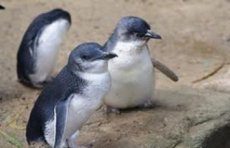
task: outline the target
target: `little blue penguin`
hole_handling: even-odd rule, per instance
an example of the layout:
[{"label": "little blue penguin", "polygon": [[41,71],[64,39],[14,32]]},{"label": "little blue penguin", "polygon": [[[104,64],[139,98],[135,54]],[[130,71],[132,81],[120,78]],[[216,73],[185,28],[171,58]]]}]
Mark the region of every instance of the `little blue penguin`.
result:
[{"label": "little blue penguin", "polygon": [[71,24],[71,17],[68,11],[57,8],[50,11],[41,14],[36,17],[29,26],[24,35],[21,42],[17,55],[17,74],[19,82],[27,86],[38,88],[42,87],[51,80],[52,76],[51,77],[55,65],[60,45],[66,33],[69,29]]},{"label": "little blue penguin", "polygon": [[[158,61],[151,58],[149,49],[147,44],[150,39],[161,39],[160,35],[151,31],[150,25],[146,21],[141,18],[133,16],[127,16],[121,18],[116,27],[114,31],[108,40],[105,44],[103,48],[104,51],[111,51],[119,56],[118,57],[109,61],[109,70],[111,74],[112,81],[112,85],[111,89],[104,99],[104,102],[107,107],[108,111],[112,111],[119,112],[119,109],[123,109],[141,106],[152,106],[152,101],[151,101],[155,84],[155,79],[154,66],[156,65],[159,70],[166,73],[170,71],[166,66],[162,64]],[[177,79],[177,77],[172,71],[169,75],[171,74],[173,78],[171,79]]]},{"label": "little blue penguin", "polygon": [[54,80],[47,84],[36,101],[30,115],[26,130],[26,135],[28,143],[31,144],[38,142],[43,141],[52,147],[58,148],[69,147],[77,147],[76,140],[79,130],[87,120],[103,103],[103,97],[109,90],[111,86],[111,78],[108,69],[108,61],[118,55],[110,52],[104,52],[99,44],[95,43],[83,43],[74,49],[70,54],[69,59],[67,64],[54,79]]}]

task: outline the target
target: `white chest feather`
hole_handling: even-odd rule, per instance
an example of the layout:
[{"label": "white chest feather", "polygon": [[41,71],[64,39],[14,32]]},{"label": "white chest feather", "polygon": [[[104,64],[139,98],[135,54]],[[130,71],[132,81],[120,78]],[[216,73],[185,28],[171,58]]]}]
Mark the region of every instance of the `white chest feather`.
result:
[{"label": "white chest feather", "polygon": [[87,88],[86,86],[83,90],[83,94],[79,95],[80,94],[75,94],[73,98],[71,100],[68,111],[68,118],[66,127],[66,134],[71,135],[73,131],[79,130],[79,129],[97,109],[101,106],[103,102],[102,100],[105,95],[109,90],[111,85],[111,81],[110,76],[108,72],[100,74],[85,74],[81,75],[82,77],[88,81]]},{"label": "white chest feather", "polygon": [[149,51],[147,46],[138,46],[139,42],[118,42],[113,51],[115,53],[119,56],[109,61],[109,70],[111,74],[112,81],[112,85],[111,89],[109,93],[105,99],[105,103],[110,106],[118,108],[122,108],[131,107],[143,104],[146,101],[152,97],[152,92],[154,85],[154,71]]},{"label": "white chest feather", "polygon": [[58,53],[59,47],[63,39],[65,34],[68,30],[70,25],[68,21],[63,19],[60,19],[45,27],[38,41],[38,45],[35,50],[34,48],[34,53],[32,53],[36,56],[35,73],[36,74],[31,75],[31,79],[36,82],[41,82],[47,79],[50,75],[55,65],[56,59]]}]

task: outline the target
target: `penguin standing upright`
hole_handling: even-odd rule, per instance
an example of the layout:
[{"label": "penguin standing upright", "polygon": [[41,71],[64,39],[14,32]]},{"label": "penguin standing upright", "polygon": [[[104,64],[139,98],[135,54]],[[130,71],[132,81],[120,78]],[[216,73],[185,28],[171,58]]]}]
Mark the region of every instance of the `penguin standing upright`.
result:
[{"label": "penguin standing upright", "polygon": [[26,131],[26,135],[28,143],[31,144],[34,142],[44,141],[54,148],[77,147],[76,140],[78,132],[81,127],[87,120],[93,112],[101,106],[103,102],[102,99],[109,90],[111,85],[110,75],[108,71],[108,60],[116,57],[116,54],[107,52],[103,52],[100,45],[96,43],[86,43],[78,46],[72,51],[69,57],[68,63],[61,71],[54,80],[45,87],[38,98],[31,112]]},{"label": "penguin standing upright", "polygon": [[44,86],[47,82],[51,80],[51,75],[55,65],[58,51],[61,43],[63,39],[71,24],[71,15],[66,11],[58,8],[39,15],[32,21],[24,35],[19,48],[17,55],[17,74],[19,82],[27,86],[35,87],[40,88]]},{"label": "penguin standing upright", "polygon": [[164,65],[158,61],[151,58],[149,49],[147,44],[150,39],[161,39],[161,36],[151,31],[150,25],[146,21],[141,18],[132,16],[128,16],[120,19],[113,33],[104,46],[103,51],[111,51],[118,55],[118,58],[109,61],[109,70],[111,74],[112,81],[112,85],[111,89],[104,99],[104,102],[107,107],[108,111],[114,111],[119,112],[119,109],[123,109],[135,107],[140,106],[152,106],[152,100],[153,92],[155,85],[155,77],[154,66],[171,78],[172,80],[176,81],[178,80],[177,76]]}]

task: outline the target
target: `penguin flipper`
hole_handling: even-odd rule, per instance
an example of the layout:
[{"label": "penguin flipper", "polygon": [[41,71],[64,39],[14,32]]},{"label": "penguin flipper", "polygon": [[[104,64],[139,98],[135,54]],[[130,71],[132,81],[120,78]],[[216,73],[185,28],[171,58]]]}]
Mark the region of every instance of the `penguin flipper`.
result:
[{"label": "penguin flipper", "polygon": [[179,80],[178,76],[170,69],[165,65],[159,61],[155,59],[151,58],[153,66],[167,76],[167,77],[176,82],[177,81]]},{"label": "penguin flipper", "polygon": [[63,145],[63,140],[65,140],[64,138],[64,134],[66,123],[68,111],[68,102],[70,101],[66,100],[61,100],[57,103],[56,108],[56,131],[54,147],[56,148],[57,147],[61,147],[62,143]]},{"label": "penguin flipper", "polygon": [[34,25],[31,24],[27,31],[26,31],[24,35],[18,51],[17,56],[17,70],[18,78],[20,82],[28,82],[29,84],[31,83],[30,81],[29,74],[33,74],[35,71],[34,67],[35,65],[36,50],[39,45],[39,38],[44,28],[39,28]]}]

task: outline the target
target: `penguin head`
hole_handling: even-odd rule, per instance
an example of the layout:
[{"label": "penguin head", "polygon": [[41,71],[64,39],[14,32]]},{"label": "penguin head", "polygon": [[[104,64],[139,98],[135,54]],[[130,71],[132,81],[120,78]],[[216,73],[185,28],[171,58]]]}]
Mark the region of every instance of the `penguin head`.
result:
[{"label": "penguin head", "polygon": [[70,25],[71,23],[71,16],[69,12],[63,9],[59,8],[56,8],[54,9],[42,14],[42,18],[43,17],[52,22],[57,20],[61,18],[64,19],[66,19],[69,23]]},{"label": "penguin head", "polygon": [[108,52],[106,52],[102,50],[102,46],[96,43],[83,43],[75,48],[70,54],[69,59],[67,66],[72,70],[77,71],[91,73],[102,73],[107,71],[108,69],[108,60],[109,60],[117,56],[116,54]]},{"label": "penguin head", "polygon": [[141,18],[133,16],[125,16],[127,17],[122,17],[118,23],[116,28],[115,31],[118,38],[118,40],[123,41],[133,41],[141,43],[139,44],[143,44],[145,43],[150,39],[161,39],[161,36],[156,33],[152,32],[151,29],[150,25],[144,20]]}]

